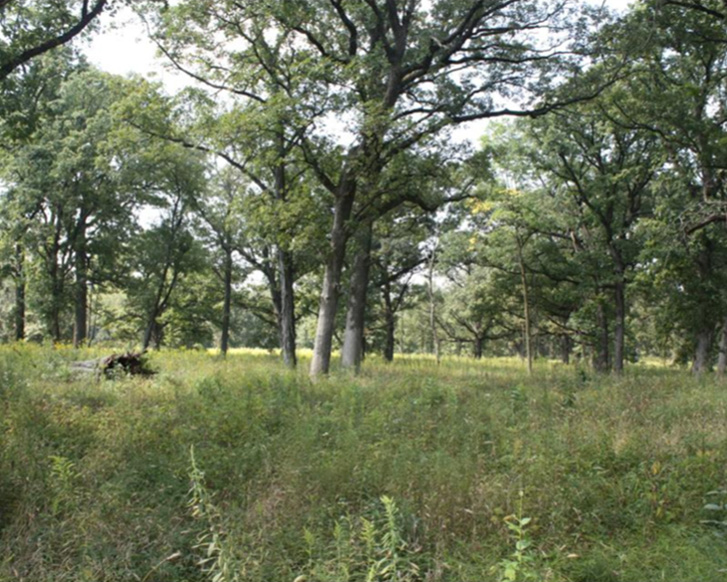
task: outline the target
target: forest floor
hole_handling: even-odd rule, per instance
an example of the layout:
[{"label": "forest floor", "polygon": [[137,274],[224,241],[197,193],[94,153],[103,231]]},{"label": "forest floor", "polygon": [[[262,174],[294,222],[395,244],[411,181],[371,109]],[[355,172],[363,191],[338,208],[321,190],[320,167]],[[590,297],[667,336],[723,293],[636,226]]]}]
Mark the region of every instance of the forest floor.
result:
[{"label": "forest floor", "polygon": [[358,378],[337,372],[314,384],[307,379],[304,360],[298,373],[286,371],[272,354],[235,351],[225,360],[206,352],[166,351],[150,356],[156,376],[107,379],[72,372],[68,363],[110,353],[24,346],[0,346],[0,581],[258,581],[263,582],[552,580],[557,581],[727,581],[727,424],[727,384],[710,376],[696,381],[686,371],[654,366],[630,366],[622,377],[599,376],[584,368],[539,362],[530,378],[518,360],[445,359],[439,367],[427,357],[404,357],[389,365],[370,357]]}]

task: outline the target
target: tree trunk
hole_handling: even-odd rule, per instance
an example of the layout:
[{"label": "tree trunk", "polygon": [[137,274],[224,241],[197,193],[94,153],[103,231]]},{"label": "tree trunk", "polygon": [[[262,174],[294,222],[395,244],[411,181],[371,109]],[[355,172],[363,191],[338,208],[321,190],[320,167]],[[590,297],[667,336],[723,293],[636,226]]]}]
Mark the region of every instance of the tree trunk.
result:
[{"label": "tree trunk", "polygon": [[713,331],[711,327],[704,327],[697,335],[697,342],[694,359],[692,367],[692,374],[699,375],[707,371],[711,368],[710,363],[710,354],[712,345]]},{"label": "tree trunk", "polygon": [[281,347],[282,358],[286,367],[293,369],[297,366],[296,344],[295,302],[294,291],[294,267],[291,252],[278,248],[278,262],[280,285],[280,311],[279,315]]},{"label": "tree trunk", "polygon": [[395,328],[396,322],[391,295],[391,289],[388,280],[382,288],[382,294],[384,302],[385,342],[383,353],[384,359],[389,362],[393,361],[395,348]]},{"label": "tree trunk", "polygon": [[79,231],[78,238],[76,242],[75,257],[75,311],[73,344],[74,348],[79,348],[85,342],[87,335],[88,291],[88,259],[86,245],[86,240],[85,225],[79,225]]},{"label": "tree trunk", "polygon": [[64,289],[62,277],[59,272],[60,269],[57,260],[53,266],[51,274],[52,280],[51,315],[51,332],[54,342],[62,342],[61,323],[62,298]]},{"label": "tree trunk", "polygon": [[561,338],[561,359],[562,363],[566,364],[570,364],[570,357],[572,346],[572,341],[569,335],[563,335]]},{"label": "tree trunk", "polygon": [[352,270],[347,310],[346,325],[341,355],[341,367],[348,369],[353,369],[355,373],[359,372],[363,356],[364,329],[367,292],[368,286],[373,223],[370,222],[361,226],[357,236],[357,250],[354,260]]},{"label": "tree trunk", "polygon": [[61,245],[62,219],[62,206],[57,209],[56,223],[54,229],[54,235],[49,254],[49,259],[50,264],[49,273],[51,281],[51,296],[50,327],[54,342],[58,342],[62,341],[60,320],[61,314],[64,285],[63,277],[59,263],[59,257]]},{"label": "tree trunk", "polygon": [[232,272],[233,268],[232,253],[232,248],[225,248],[224,267],[224,290],[223,309],[221,327],[220,350],[223,356],[226,356],[229,346],[229,337],[231,314],[232,282]]},{"label": "tree trunk", "polygon": [[144,334],[142,344],[142,351],[147,350],[151,343],[154,327],[156,324],[155,315],[152,315],[147,323]]},{"label": "tree trunk", "polygon": [[522,291],[524,314],[524,333],[525,349],[527,361],[528,373],[532,375],[533,367],[533,351],[531,327],[531,320],[527,274],[522,252],[523,248],[523,244],[518,234],[517,237],[518,257],[520,270]]},{"label": "tree trunk", "polygon": [[625,346],[625,319],[626,315],[625,282],[623,279],[623,273],[617,275],[614,292],[615,310],[614,345],[613,370],[617,374],[623,373]]},{"label": "tree trunk", "polygon": [[717,372],[719,376],[724,377],[727,370],[727,317],[725,317],[722,327],[720,340],[718,362]]},{"label": "tree trunk", "polygon": [[434,353],[437,364],[440,364],[440,341],[438,336],[436,320],[436,306],[433,282],[435,259],[436,249],[438,245],[438,240],[437,243],[433,249],[432,249],[429,261],[428,278],[428,292],[430,305],[429,316],[429,320],[432,343],[432,349]]},{"label": "tree trunk", "polygon": [[473,346],[473,354],[475,359],[481,359],[483,355],[484,337],[476,336],[474,340]]},{"label": "tree trunk", "polygon": [[26,300],[25,302],[26,292],[26,281],[24,265],[24,250],[21,244],[17,243],[15,249],[15,272],[15,323],[15,341],[21,341],[25,339]]},{"label": "tree trunk", "polygon": [[330,235],[330,248],[326,263],[319,305],[319,310],[313,354],[310,369],[310,376],[315,377],[329,372],[333,337],[335,329],[335,320],[338,304],[341,277],[345,256],[348,236],[347,229],[347,223],[351,216],[355,194],[355,182],[344,179],[334,206],[334,217]]},{"label": "tree trunk", "polygon": [[606,372],[609,368],[610,361],[609,346],[609,333],[608,320],[603,302],[599,301],[597,313],[597,320],[599,332],[599,336],[594,355],[593,361],[593,365],[596,370],[600,372]]},{"label": "tree trunk", "polygon": [[[277,267],[278,271],[280,300],[278,311],[279,334],[282,358],[286,367],[293,369],[297,365],[296,350],[295,309],[294,286],[294,267],[292,254],[287,250],[278,246],[277,251]],[[277,128],[277,147],[278,161],[275,171],[275,197],[278,201],[285,202],[288,194],[286,166],[285,162],[287,153],[284,124],[280,123]]]}]

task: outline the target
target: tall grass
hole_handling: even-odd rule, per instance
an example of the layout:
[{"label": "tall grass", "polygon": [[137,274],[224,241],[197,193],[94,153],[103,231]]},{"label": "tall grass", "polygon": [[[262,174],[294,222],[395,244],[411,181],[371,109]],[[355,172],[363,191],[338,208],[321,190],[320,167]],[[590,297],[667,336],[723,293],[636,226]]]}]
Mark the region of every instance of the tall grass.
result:
[{"label": "tall grass", "polygon": [[[595,375],[579,368],[540,363],[529,377],[518,360],[445,359],[440,366],[428,358],[405,357],[390,365],[371,358],[358,378],[340,372],[312,384],[303,369],[291,373],[267,352],[233,352],[225,359],[204,352],[172,351],[152,355],[156,377],[101,380],[73,376],[66,363],[94,354],[26,346],[0,346],[0,580],[55,581],[170,580],[417,580],[440,581],[519,579],[586,581],[611,580],[726,580],[727,547],[719,529],[701,522],[714,518],[705,508],[708,493],[727,486],[727,389],[715,379],[694,380],[683,372],[656,367],[632,367],[620,378]],[[524,528],[514,536],[513,523]]]}]

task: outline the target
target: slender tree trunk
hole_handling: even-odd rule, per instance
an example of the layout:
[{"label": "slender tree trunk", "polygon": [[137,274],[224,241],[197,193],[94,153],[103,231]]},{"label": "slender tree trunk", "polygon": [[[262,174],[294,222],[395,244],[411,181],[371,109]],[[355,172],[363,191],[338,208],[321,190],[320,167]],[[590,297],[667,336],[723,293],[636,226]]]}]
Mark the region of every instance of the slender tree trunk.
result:
[{"label": "slender tree trunk", "polygon": [[390,283],[387,281],[382,288],[382,294],[384,302],[385,341],[383,352],[384,359],[389,362],[393,361],[395,348],[395,330],[396,322],[391,295]]},{"label": "slender tree trunk", "polygon": [[224,288],[223,309],[221,327],[220,350],[223,356],[226,356],[229,346],[229,337],[231,314],[232,282],[232,273],[233,269],[232,250],[229,246],[225,248],[224,267],[223,265]]},{"label": "slender tree trunk", "polygon": [[704,327],[697,333],[697,342],[694,359],[692,367],[692,373],[696,375],[709,371],[710,367],[710,354],[712,345],[713,333],[713,329],[710,327]]},{"label": "slender tree trunk", "polygon": [[722,325],[719,349],[717,372],[719,376],[724,377],[727,370],[727,316],[725,318]]},{"label": "slender tree trunk", "polygon": [[21,244],[17,243],[15,249],[15,341],[21,341],[25,339],[26,300],[25,302],[26,292],[26,282],[24,260],[24,250]]},{"label": "slender tree trunk", "polygon": [[609,369],[610,359],[609,347],[610,339],[608,320],[605,308],[603,302],[599,301],[597,313],[597,320],[599,331],[599,335],[594,355],[593,364],[594,368],[600,372],[605,372]]},{"label": "slender tree trunk", "polygon": [[623,273],[618,273],[614,291],[615,313],[614,341],[613,371],[617,374],[623,373],[625,348],[625,329],[626,307],[625,291],[626,285],[623,279]]},{"label": "slender tree trunk", "polygon": [[76,242],[75,257],[75,313],[73,343],[74,348],[80,348],[86,340],[87,334],[88,294],[88,259],[86,245],[86,240],[85,225],[81,225],[79,228],[78,238]]},{"label": "slender tree trunk", "polygon": [[51,270],[51,284],[52,288],[51,307],[51,332],[55,343],[62,340],[60,317],[61,319],[61,307],[63,291],[63,283],[56,255]]},{"label": "slender tree trunk", "polygon": [[[288,368],[295,368],[297,364],[296,349],[294,278],[294,267],[292,253],[278,245],[277,252],[277,263],[280,298],[278,313],[279,331],[281,352],[284,363]],[[287,151],[285,137],[285,129],[282,123],[277,127],[277,147],[278,161],[275,171],[275,198],[284,203],[288,195],[286,165]]]},{"label": "slender tree trunk", "polygon": [[48,259],[50,263],[49,274],[51,281],[51,294],[50,327],[54,342],[58,342],[62,341],[60,319],[61,315],[62,299],[64,288],[64,283],[59,262],[59,256],[61,247],[62,217],[62,207],[58,207],[56,213],[54,229],[54,235]]},{"label": "slender tree trunk", "polygon": [[526,268],[523,257],[523,243],[518,234],[517,236],[518,258],[520,270],[524,313],[524,336],[526,357],[527,359],[528,373],[532,375],[533,367],[533,351],[531,325],[531,317],[530,310],[529,293]]},{"label": "slender tree trunk", "polygon": [[154,330],[154,326],[156,325],[156,315],[152,314],[150,317],[145,330],[142,343],[142,351],[147,350],[151,343]]},{"label": "slender tree trunk", "polygon": [[432,343],[432,347],[438,366],[440,362],[440,341],[438,335],[436,320],[436,305],[433,281],[436,250],[439,241],[431,251],[431,254],[429,259],[428,280],[428,292],[430,305],[429,314],[429,320]]},{"label": "slender tree trunk", "polygon": [[350,287],[347,309],[346,325],[341,355],[341,367],[348,369],[352,369],[358,374],[363,357],[364,348],[363,343],[367,292],[368,286],[373,223],[370,222],[361,226],[356,238],[357,249],[352,268]]},{"label": "slender tree trunk", "polygon": [[310,368],[310,376],[315,377],[329,372],[333,338],[335,327],[335,319],[340,291],[341,276],[345,257],[348,236],[347,229],[347,223],[351,216],[355,194],[355,183],[351,181],[346,181],[342,183],[341,192],[337,197],[334,207],[334,217],[330,235],[330,248],[326,263],[322,288],[319,304],[319,310],[313,355]]},{"label": "slender tree trunk", "polygon": [[291,252],[278,248],[278,264],[280,284],[280,314],[279,318],[281,342],[281,351],[284,364],[289,368],[295,368],[297,364],[296,345],[295,303],[294,290],[294,267]]}]

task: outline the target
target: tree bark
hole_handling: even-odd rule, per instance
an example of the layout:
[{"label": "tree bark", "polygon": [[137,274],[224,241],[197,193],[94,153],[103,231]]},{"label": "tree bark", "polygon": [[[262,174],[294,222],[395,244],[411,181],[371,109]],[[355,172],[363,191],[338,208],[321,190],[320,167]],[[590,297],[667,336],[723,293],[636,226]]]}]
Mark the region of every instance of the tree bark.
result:
[{"label": "tree bark", "polygon": [[233,268],[232,253],[232,248],[225,248],[224,267],[224,271],[223,275],[224,279],[224,290],[223,309],[221,327],[220,350],[223,356],[226,356],[229,346],[229,337],[231,314],[232,282],[232,272]]},{"label": "tree bark", "polygon": [[50,320],[51,333],[55,342],[60,342],[62,339],[60,322],[64,287],[63,276],[59,262],[59,256],[61,248],[61,235],[63,223],[63,208],[59,205],[56,210],[53,240],[51,246],[48,259],[50,263],[49,273],[51,281],[51,301]]},{"label": "tree bark", "polygon": [[561,338],[561,362],[565,364],[570,364],[570,356],[572,348],[572,341],[569,335],[563,335]]},{"label": "tree bark", "polygon": [[520,270],[522,291],[524,315],[524,334],[526,357],[527,359],[528,373],[532,375],[533,367],[533,352],[531,326],[531,318],[530,311],[529,294],[526,269],[523,257],[523,243],[518,234],[517,236],[518,258]]},{"label": "tree bark", "polygon": [[597,320],[599,332],[598,340],[595,347],[596,349],[593,360],[593,365],[596,370],[600,372],[606,372],[609,368],[610,361],[609,346],[609,341],[610,337],[609,331],[608,320],[603,303],[599,301],[597,313]]},{"label": "tree bark", "polygon": [[[279,300],[278,317],[280,342],[282,358],[286,367],[293,369],[297,366],[296,348],[294,277],[294,266],[292,253],[278,245],[277,252],[277,262],[279,285]],[[287,154],[284,125],[281,123],[276,130],[278,162],[275,169],[275,199],[285,203],[288,192],[286,166],[285,162]]]},{"label": "tree bark", "polygon": [[625,329],[626,307],[625,291],[626,285],[621,272],[617,277],[614,290],[615,312],[614,340],[613,371],[617,374],[621,374],[624,368],[625,340]]},{"label": "tree bark", "polygon": [[278,248],[278,262],[280,285],[280,311],[279,315],[281,347],[282,358],[286,367],[293,369],[297,366],[296,344],[295,302],[294,293],[294,267],[291,253],[280,248]]},{"label": "tree bark", "polygon": [[433,249],[432,249],[429,261],[428,278],[428,292],[430,305],[429,314],[429,320],[432,343],[432,349],[438,366],[440,362],[440,342],[437,331],[436,312],[436,306],[433,282],[436,249],[438,245],[438,240],[437,243]]},{"label": "tree bark", "polygon": [[692,369],[692,373],[696,375],[700,375],[705,372],[709,371],[711,367],[710,362],[710,354],[712,345],[713,333],[713,329],[710,327],[704,327],[697,333],[697,342]]},{"label": "tree bark", "polygon": [[88,259],[86,245],[86,238],[85,225],[79,225],[78,237],[76,242],[75,257],[75,313],[73,343],[74,348],[80,348],[85,341],[87,336],[88,290]]},{"label": "tree bark", "polygon": [[319,310],[313,355],[310,368],[310,376],[315,377],[329,372],[335,321],[339,298],[341,277],[344,261],[348,236],[347,229],[347,223],[351,216],[356,189],[354,181],[344,177],[334,205],[334,216],[330,236],[330,248],[326,263],[319,305]]},{"label": "tree bark", "polygon": [[724,377],[727,370],[727,316],[725,318],[722,325],[719,349],[718,363],[717,372],[719,376]]},{"label": "tree bark", "polygon": [[383,352],[384,359],[389,362],[393,361],[395,348],[395,334],[396,320],[391,295],[391,290],[390,283],[387,281],[382,288],[382,293],[384,305],[385,342]]},{"label": "tree bark", "polygon": [[364,329],[367,293],[368,286],[373,223],[369,222],[360,227],[357,237],[357,249],[353,264],[350,284],[350,288],[347,309],[346,325],[341,355],[341,366],[346,369],[353,369],[355,373],[359,372],[364,350]]},{"label": "tree bark", "polygon": [[481,359],[483,355],[484,338],[479,336],[474,337],[473,350],[473,354],[475,359]]},{"label": "tree bark", "polygon": [[15,249],[15,314],[15,341],[21,341],[25,339],[26,301],[26,282],[24,262],[24,250],[21,244],[17,243]]}]

